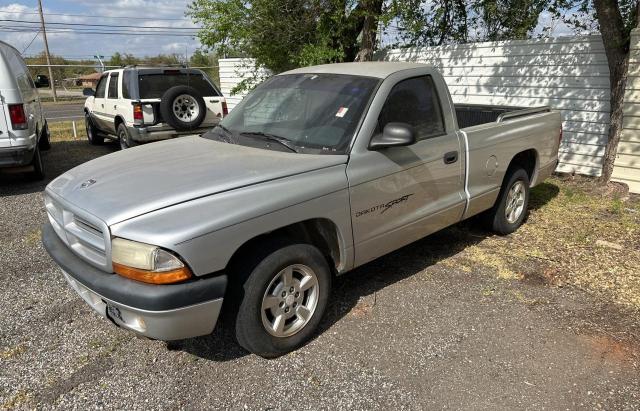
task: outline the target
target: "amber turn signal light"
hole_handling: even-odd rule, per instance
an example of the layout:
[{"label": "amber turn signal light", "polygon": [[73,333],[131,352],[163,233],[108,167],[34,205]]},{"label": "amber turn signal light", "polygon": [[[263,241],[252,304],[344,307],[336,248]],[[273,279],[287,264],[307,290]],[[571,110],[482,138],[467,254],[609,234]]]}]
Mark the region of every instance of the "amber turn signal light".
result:
[{"label": "amber turn signal light", "polygon": [[184,281],[192,277],[191,271],[186,267],[184,267],[170,271],[160,272],[144,270],[126,266],[118,263],[113,263],[114,272],[124,277],[141,282],[153,284],[171,284]]}]

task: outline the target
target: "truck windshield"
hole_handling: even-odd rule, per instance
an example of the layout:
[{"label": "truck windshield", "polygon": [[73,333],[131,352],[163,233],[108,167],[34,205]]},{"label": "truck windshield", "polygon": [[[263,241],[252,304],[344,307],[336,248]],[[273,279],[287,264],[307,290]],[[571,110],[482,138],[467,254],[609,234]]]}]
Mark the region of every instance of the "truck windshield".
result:
[{"label": "truck windshield", "polygon": [[298,152],[309,152],[333,154],[343,154],[348,148],[351,140],[365,108],[379,80],[375,78],[334,74],[291,74],[275,76],[264,82],[246,97],[221,123],[221,128],[237,136],[251,135],[276,137],[296,147]]}]

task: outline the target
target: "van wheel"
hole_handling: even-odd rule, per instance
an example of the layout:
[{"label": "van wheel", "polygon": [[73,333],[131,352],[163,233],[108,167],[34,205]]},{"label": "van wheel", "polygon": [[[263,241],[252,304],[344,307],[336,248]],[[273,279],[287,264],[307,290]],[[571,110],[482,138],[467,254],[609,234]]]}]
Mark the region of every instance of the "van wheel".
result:
[{"label": "van wheel", "polygon": [[526,216],[530,193],[530,182],[529,177],[526,171],[520,168],[516,168],[508,171],[498,199],[494,207],[490,210],[488,215],[492,230],[500,234],[504,235],[512,233],[518,229],[524,221]]},{"label": "van wheel", "polygon": [[292,351],[301,346],[310,339],[318,326],[326,307],[331,288],[331,275],[327,261],[323,255],[316,247],[305,244],[296,244],[282,247],[268,254],[253,269],[244,283],[241,292],[242,296],[235,323],[235,332],[238,343],[250,352],[265,358],[274,358]]},{"label": "van wheel", "polygon": [[46,121],[42,130],[41,130],[39,142],[39,146],[40,150],[45,151],[49,150],[51,148],[50,139],[50,133],[49,129],[48,124]]},{"label": "van wheel", "polygon": [[104,137],[99,135],[97,129],[94,125],[88,113],[85,113],[85,127],[88,141],[92,145],[102,145],[104,142]]},{"label": "van wheel", "polygon": [[33,170],[30,175],[31,179],[38,181],[44,179],[45,176],[44,167],[42,160],[40,148],[39,146],[36,146],[35,152],[31,163]]}]

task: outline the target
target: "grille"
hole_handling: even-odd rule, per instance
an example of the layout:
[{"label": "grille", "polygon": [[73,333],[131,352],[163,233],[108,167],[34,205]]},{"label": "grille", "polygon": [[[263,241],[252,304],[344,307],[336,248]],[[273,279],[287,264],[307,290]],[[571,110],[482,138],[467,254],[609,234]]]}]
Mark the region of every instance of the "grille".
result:
[{"label": "grille", "polygon": [[72,206],[67,205],[45,194],[45,205],[49,220],[58,236],[74,253],[84,260],[97,267],[110,272],[111,271],[110,238],[109,230],[104,223],[80,210],[74,210]]}]

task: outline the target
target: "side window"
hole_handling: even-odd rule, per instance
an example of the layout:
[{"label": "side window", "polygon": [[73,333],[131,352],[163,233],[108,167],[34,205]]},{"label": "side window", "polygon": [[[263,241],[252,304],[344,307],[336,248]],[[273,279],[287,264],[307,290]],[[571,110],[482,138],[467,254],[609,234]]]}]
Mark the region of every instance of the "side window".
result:
[{"label": "side window", "polygon": [[416,139],[420,140],[441,135],[445,133],[444,123],[439,99],[431,76],[422,76],[401,81],[392,88],[378,119],[377,133],[381,133],[386,124],[392,122],[406,123],[414,127],[416,134]]},{"label": "side window", "polygon": [[126,70],[124,71],[123,71],[122,92],[122,98],[125,99],[130,99],[131,95],[129,89],[129,85],[131,81],[132,76],[132,72],[127,70]]},{"label": "side window", "polygon": [[110,80],[108,90],[108,97],[106,98],[113,99],[117,99],[118,97],[118,87],[119,73],[112,73],[110,77]]},{"label": "side window", "polygon": [[96,91],[95,96],[97,98],[104,98],[105,96],[105,92],[108,75],[103,75],[100,79],[96,87]]}]

